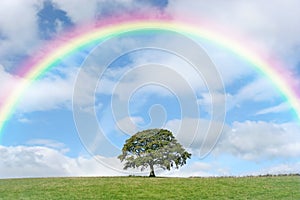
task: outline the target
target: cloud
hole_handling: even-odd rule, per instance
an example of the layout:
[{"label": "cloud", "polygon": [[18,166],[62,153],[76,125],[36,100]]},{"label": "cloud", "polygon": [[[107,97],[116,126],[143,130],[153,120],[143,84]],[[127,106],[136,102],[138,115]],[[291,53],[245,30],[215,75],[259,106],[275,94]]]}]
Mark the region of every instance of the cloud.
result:
[{"label": "cloud", "polygon": [[[23,58],[28,55],[35,51],[37,46],[40,42],[38,39],[38,27],[36,21],[36,13],[40,5],[38,0],[21,1],[14,0],[10,1],[0,1],[0,11],[1,15],[0,24],[0,34],[1,38],[0,53],[0,63],[4,64],[8,67],[15,67],[16,60]],[[18,23],[15,22],[17,18]]]},{"label": "cloud", "polygon": [[22,123],[31,123],[32,121],[30,119],[23,117],[19,118],[18,117],[18,121]]},{"label": "cloud", "polygon": [[[118,108],[128,103],[134,95],[138,94],[138,100],[133,104],[140,104],[149,100],[151,96],[156,95],[168,98],[169,96],[178,98],[183,107],[193,107],[190,113],[194,113],[197,108],[197,98],[203,90],[208,91],[204,80],[203,79],[203,74],[197,72],[194,67],[190,65],[185,61],[177,56],[168,54],[158,49],[149,51],[149,50],[134,51],[136,54],[123,58],[125,64],[105,68],[104,76],[100,76],[99,67],[106,67],[101,65],[101,59],[99,62],[99,57],[106,57],[95,50],[88,58],[80,72],[75,91],[75,104],[81,105],[88,104],[93,107],[94,101],[93,99],[96,92],[98,99],[101,99],[101,95],[113,95],[113,100],[117,101]],[[158,43],[164,42],[159,38],[150,39],[137,42],[131,41],[126,38],[122,40],[111,49],[113,52],[123,48],[123,46],[129,48],[141,45],[141,47],[150,46],[156,46],[151,42]],[[216,74],[210,77],[212,90],[220,89],[222,82],[214,81]],[[199,63],[202,64],[201,70],[208,71],[205,63]],[[191,51],[194,57],[198,54]],[[186,51],[190,50],[187,46]]]},{"label": "cloud", "polygon": [[290,163],[289,162],[287,163],[276,164],[262,169],[258,171],[252,173],[253,175],[270,174],[299,174],[300,172],[300,162]]},{"label": "cloud", "polygon": [[282,1],[278,0],[270,2],[271,1],[266,1],[262,2],[258,0],[250,1],[237,1],[235,0],[227,2],[221,2],[217,0],[211,1],[208,3],[204,1],[196,1],[190,0],[186,1],[170,0],[166,11],[176,19],[181,17],[183,13],[189,13],[190,17],[197,18],[201,20],[208,20],[212,26],[215,24],[222,27],[226,30],[236,31],[239,34],[251,39],[251,40],[256,41],[256,45],[261,46],[268,50],[270,50],[274,53],[280,55],[281,58],[287,58],[288,55],[300,41],[298,36],[300,32],[300,28],[295,26],[298,22],[300,15],[297,8],[299,7],[299,1],[295,0]]},{"label": "cloud", "polygon": [[143,118],[139,117],[126,117],[118,121],[116,125],[118,129],[125,133],[129,135],[133,135],[134,134],[139,130],[137,125],[138,123],[142,123],[144,122]]},{"label": "cloud", "polygon": [[[0,178],[8,178],[39,177],[55,177],[78,176],[122,176],[131,174],[147,176],[149,172],[146,170],[142,172],[138,169],[133,169],[123,170],[123,164],[115,157],[105,157],[97,155],[90,157],[78,156],[80,157],[70,157],[64,154],[65,152],[50,147],[40,146],[0,146],[0,157],[1,161],[0,166]],[[156,169],[157,174],[164,174],[163,170]],[[207,168],[203,162],[203,169]]]},{"label": "cloud", "polygon": [[232,154],[233,156],[247,160],[257,161],[270,160],[284,158],[296,158],[300,156],[300,128],[299,124],[293,123],[276,124],[276,123],[260,121],[257,122],[253,121],[247,121],[243,122],[233,122],[232,129],[224,133],[221,138],[220,141],[215,149],[214,153],[221,154],[226,152]]},{"label": "cloud", "polygon": [[[77,69],[69,67],[69,69],[61,72],[62,76],[57,75],[54,73],[48,73],[44,78],[34,81],[34,84],[31,84],[22,95],[22,101],[19,101],[17,105],[17,111],[20,113],[24,113],[36,111],[43,111],[62,108],[70,108],[72,99],[74,80],[75,80]],[[12,90],[15,90],[23,84],[30,81],[15,75],[10,74],[9,72],[5,71],[4,67],[0,65],[0,75],[1,81],[6,83],[0,85],[0,99],[0,103],[4,104],[8,95],[11,94]]]},{"label": "cloud", "polygon": [[20,84],[21,80],[20,78],[11,74],[6,71],[3,65],[0,65],[0,80],[6,84],[1,84],[0,87],[0,100],[1,104],[6,103],[4,102],[8,94],[10,94],[11,91]]},{"label": "cloud", "polygon": [[[217,155],[230,154],[237,158],[254,161],[260,161],[282,159],[290,159],[297,158],[300,154],[300,135],[298,134],[300,131],[300,127],[297,123],[289,122],[291,123],[278,124],[270,122],[257,121],[234,122],[231,127],[229,125],[202,119],[183,119],[181,120],[172,120],[168,121],[165,127],[173,132],[180,143],[194,152],[194,156],[200,156],[206,153],[212,153],[212,155]],[[221,130],[220,135],[218,131]]]},{"label": "cloud", "polygon": [[169,120],[164,127],[172,131],[175,136],[179,142],[186,148],[192,149],[194,156],[203,158],[209,154],[218,144],[220,138],[224,131],[228,129],[227,125],[222,122],[212,121],[203,119],[189,118],[184,118],[180,120],[178,119]]},{"label": "cloud", "polygon": [[206,43],[200,42],[205,48],[206,51],[208,55],[211,59],[214,64],[215,64],[218,71],[221,76],[223,82],[226,87],[229,87],[236,84],[236,82],[241,82],[248,77],[253,75],[258,72],[254,67],[254,66],[248,63],[248,61],[242,58],[237,56],[225,48],[223,48],[215,44],[210,43]]},{"label": "cloud", "polygon": [[[0,157],[1,161],[0,166],[0,178],[31,177],[85,176],[120,176],[132,174],[139,175],[148,175],[148,171],[140,172],[140,169],[130,169],[126,171],[122,171],[123,164],[115,157],[105,157],[97,155],[93,157],[88,156],[68,157],[62,149],[63,144],[55,141],[38,140],[34,140],[30,143],[50,146],[0,146]],[[288,161],[280,164],[268,164],[267,166],[255,171],[247,170],[240,174],[236,174],[234,169],[229,170],[223,161],[216,159],[218,160],[206,161],[201,161],[189,160],[186,165],[177,170],[165,171],[156,168],[156,174],[160,176],[191,177],[189,176],[213,176],[236,175],[248,175],[271,174],[294,173],[299,173],[299,162]]]},{"label": "cloud", "polygon": [[[129,58],[123,58],[131,60],[126,66],[113,68],[108,68],[101,80],[100,85],[101,87],[98,91],[102,93],[107,93],[111,94],[115,85],[120,89],[114,92],[121,97],[119,98],[127,97],[129,93],[133,93],[129,89],[144,85],[150,83],[157,83],[171,89],[176,93],[184,94],[188,91],[193,90],[195,94],[202,90],[206,90],[205,80],[203,80],[203,74],[197,72],[194,67],[181,58],[175,55],[171,55],[159,49],[153,50],[142,49],[129,56]],[[142,48],[150,46],[161,46],[162,43],[166,42],[162,40],[167,36],[157,36],[154,38],[150,39],[134,44],[128,44],[128,40],[124,41],[120,41],[118,45],[121,49],[123,44],[127,46],[129,45],[133,48]],[[157,90],[162,96],[171,95],[163,90]],[[205,63],[196,63],[200,65]],[[188,51],[188,47],[186,47],[186,51]],[[204,65],[202,70],[205,70]],[[175,41],[169,43],[176,43]],[[172,35],[168,36],[172,38]],[[193,54],[192,50],[190,54]],[[217,84],[211,84],[216,86]]]},{"label": "cloud", "polygon": [[[88,2],[81,0],[54,0],[53,2],[59,7],[63,10],[67,12],[69,17],[76,23],[80,25],[85,23],[89,23],[103,18],[108,16],[111,17],[120,15],[123,16],[129,15],[135,13],[150,15],[157,15],[162,14],[162,8],[166,6],[166,4],[163,4],[162,1],[155,3],[150,2],[152,1],[142,1],[144,2],[133,0],[92,0]],[[78,12],[79,9],[82,12]]]},{"label": "cloud", "polygon": [[44,139],[31,139],[25,143],[32,146],[43,146],[55,149],[61,149],[65,148],[65,144],[54,140]]},{"label": "cloud", "polygon": [[278,97],[279,95],[277,90],[268,79],[264,78],[258,78],[252,82],[248,84],[242,88],[238,92],[235,96],[237,97],[237,102],[241,102],[243,101],[250,100],[256,102],[263,101],[267,101],[265,100],[271,101],[274,97]]},{"label": "cloud", "polygon": [[173,169],[175,170],[161,172],[162,174],[162,176],[181,177],[206,177],[215,176],[217,175],[210,171],[214,170],[214,165],[210,163],[202,162],[196,161],[198,162],[194,162],[188,165],[186,165],[178,169]]},{"label": "cloud", "polygon": [[271,107],[263,109],[256,113],[258,115],[262,115],[275,113],[279,113],[287,111],[291,109],[291,106],[286,102],[282,102],[284,103],[281,103],[278,105]]},{"label": "cloud", "polygon": [[[276,98],[280,97],[280,94],[276,87],[267,79],[263,77],[258,77],[251,81],[249,81],[245,84],[241,84],[237,86],[240,87],[236,90],[238,91],[231,93],[233,94],[226,94],[226,110],[230,110],[243,105],[244,104],[251,102],[253,105],[258,104],[262,102],[273,102]],[[205,98],[206,97],[204,94],[204,98],[199,100],[201,105],[201,103],[205,105],[206,105],[209,99]]]},{"label": "cloud", "polygon": [[144,92],[150,91],[148,92],[152,93],[156,92],[162,96],[169,96],[172,92],[179,96],[185,94],[194,93],[194,97],[196,95],[193,89],[187,81],[188,79],[174,69],[153,64],[150,64],[145,66],[141,66],[129,71],[123,78],[123,80],[118,82],[114,92],[115,95],[119,95],[120,99],[127,100],[136,89],[146,85],[160,86],[160,87],[148,88]]},{"label": "cloud", "polygon": [[[1,160],[0,167],[0,178],[30,177],[40,177],[63,176],[103,176],[124,175],[124,174],[104,166],[104,165],[99,163],[96,159],[92,158],[81,157],[73,158],[64,155],[61,151],[46,147],[38,146],[33,146],[29,147],[23,146],[12,146],[10,147],[0,146],[0,156]],[[107,158],[101,157],[102,162],[107,162],[107,164],[111,164],[113,159],[114,163],[118,162],[120,168],[121,165],[120,162],[115,158]]]},{"label": "cloud", "polygon": [[76,72],[77,71],[75,68],[71,68],[66,72],[64,73],[64,77],[59,76],[52,73],[49,74],[44,78],[34,81],[34,84],[31,84],[29,88],[25,92],[22,96],[22,101],[18,102],[17,110],[22,113],[37,111],[44,111],[63,108],[67,108],[70,109],[72,100],[73,88]]},{"label": "cloud", "polygon": [[[233,97],[232,95],[218,92],[206,93],[205,92],[201,94],[201,98],[198,99],[197,102],[199,105],[201,110],[206,112],[210,114],[211,115],[213,114],[219,116],[218,118],[225,117],[225,114],[228,109],[232,108],[233,101]],[[211,98],[214,97],[213,99]]]},{"label": "cloud", "polygon": [[[122,38],[118,40],[116,39],[118,43],[114,43],[110,41],[115,46],[110,50],[121,52],[125,49],[129,50],[136,49],[127,56],[123,56],[123,60],[127,61],[128,63],[124,71],[124,67],[120,66],[113,69],[107,69],[101,83],[105,86],[118,83],[124,83],[124,88],[118,92],[124,91],[125,94],[127,90],[127,86],[150,82],[151,79],[154,82],[169,83],[167,86],[177,92],[186,93],[187,89],[186,85],[192,89],[197,94],[204,90],[212,89],[213,90],[219,90],[223,89],[223,84],[219,77],[220,75],[208,56],[202,47],[191,40],[185,39],[180,35],[168,33],[163,33],[161,34],[150,34],[147,39],[139,37],[134,38],[128,37]],[[102,87],[100,92],[111,92],[110,87]],[[96,52],[95,59],[95,64],[97,61],[97,53],[101,54],[102,52]],[[153,70],[153,66],[158,66],[161,68]],[[117,74],[117,76],[112,77],[113,74]],[[165,43],[167,39],[169,43]],[[88,60],[92,62],[94,60]],[[187,45],[187,40],[189,41]],[[99,49],[101,50],[101,45]]]},{"label": "cloud", "polygon": [[[54,177],[77,176],[122,176],[131,174],[147,176],[149,172],[148,169],[142,172],[138,169],[133,169],[123,170],[123,164],[115,157],[105,157],[101,156],[87,157],[82,156],[76,157],[71,157],[67,156],[62,151],[50,147],[40,146],[0,146],[0,156],[1,160],[0,167],[0,178],[8,178],[39,177]],[[217,168],[214,163],[208,163],[200,161],[192,162],[188,161],[188,164],[177,170],[173,169],[170,171],[164,171],[159,168],[155,168],[156,175],[161,176],[185,177],[196,176],[213,176],[224,175],[217,173],[223,170],[218,166]]]}]

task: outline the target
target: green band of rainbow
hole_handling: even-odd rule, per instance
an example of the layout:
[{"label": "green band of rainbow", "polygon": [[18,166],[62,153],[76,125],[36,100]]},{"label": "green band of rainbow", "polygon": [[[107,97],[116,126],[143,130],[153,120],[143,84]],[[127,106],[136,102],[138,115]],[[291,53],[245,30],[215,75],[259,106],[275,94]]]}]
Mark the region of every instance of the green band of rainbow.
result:
[{"label": "green band of rainbow", "polygon": [[101,41],[111,37],[129,32],[134,32],[144,30],[152,30],[175,31],[188,36],[191,36],[207,40],[217,44],[233,52],[240,57],[244,59],[255,67],[262,73],[269,78],[287,100],[294,110],[299,120],[300,118],[300,109],[299,96],[295,88],[295,84],[288,71],[286,70],[276,62],[258,54],[254,49],[248,49],[248,47],[243,40],[242,42],[230,37],[223,35],[220,33],[200,24],[190,23],[183,21],[173,21],[166,19],[156,19],[152,20],[142,19],[135,19],[133,20],[127,20],[122,22],[112,21],[97,27],[90,28],[83,31],[82,29],[71,35],[71,36],[67,41],[59,42],[53,42],[52,48],[47,48],[47,51],[42,55],[36,57],[26,64],[25,70],[22,74],[25,81],[24,81],[15,88],[12,91],[3,102],[0,108],[0,137],[3,130],[4,125],[10,118],[14,111],[19,100],[24,92],[32,82],[37,79],[52,66],[61,59],[85,46],[85,45]]}]

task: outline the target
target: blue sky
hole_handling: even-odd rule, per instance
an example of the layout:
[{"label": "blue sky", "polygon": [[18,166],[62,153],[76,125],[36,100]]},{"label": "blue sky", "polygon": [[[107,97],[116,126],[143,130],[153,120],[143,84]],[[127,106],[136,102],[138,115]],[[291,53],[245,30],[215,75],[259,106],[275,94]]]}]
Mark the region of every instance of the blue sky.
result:
[{"label": "blue sky", "polygon": [[[193,154],[192,159],[181,169],[157,173],[166,176],[208,176],[292,173],[300,173],[300,123],[293,110],[268,78],[260,73],[247,61],[224,48],[200,38],[192,38],[191,44],[174,33],[161,32],[120,35],[112,39],[105,44],[95,44],[69,55],[40,78],[34,82],[21,98],[13,115],[3,129],[0,147],[0,178],[17,177],[126,175],[140,171],[123,171],[121,163],[116,159],[125,140],[137,131],[154,127],[170,129],[181,143]],[[242,36],[257,44],[271,55],[275,55],[297,79],[299,75],[300,18],[298,1],[294,0],[284,1],[229,1],[175,1],[93,0],[88,2],[81,0],[54,0],[50,1],[32,0],[22,2],[15,0],[0,2],[0,11],[3,16],[0,20],[0,98],[4,98],[12,85],[19,83],[23,79],[14,74],[22,62],[42,50],[44,45],[70,29],[120,14],[129,14],[135,12],[160,12],[175,19],[188,12],[196,20],[210,20],[224,29]],[[169,48],[182,47],[181,52],[188,58],[199,58],[200,73],[181,57],[158,48],[165,45],[167,40]],[[117,59],[109,65],[103,65],[104,59],[117,54]],[[141,49],[123,55],[119,53],[135,48]],[[157,48],[147,49],[150,45]],[[99,70],[104,70],[102,77]]]}]

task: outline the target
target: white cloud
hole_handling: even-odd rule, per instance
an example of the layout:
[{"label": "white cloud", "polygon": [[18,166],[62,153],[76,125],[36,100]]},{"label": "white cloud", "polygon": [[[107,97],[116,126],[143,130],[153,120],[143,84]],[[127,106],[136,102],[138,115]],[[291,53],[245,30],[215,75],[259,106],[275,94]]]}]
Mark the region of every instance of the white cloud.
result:
[{"label": "white cloud", "polygon": [[74,73],[76,72],[73,67],[74,71],[70,70],[70,74],[65,74],[67,78],[63,78],[55,75],[51,75],[45,78],[37,80],[32,84],[30,86],[25,92],[22,96],[22,100],[18,104],[17,110],[23,113],[26,112],[38,111],[42,111],[63,108],[70,108],[72,99],[74,78]]},{"label": "white cloud", "polygon": [[256,113],[257,115],[261,115],[273,113],[278,113],[287,111],[291,109],[291,106],[286,102],[282,102],[284,103],[281,103],[278,105],[271,107],[263,109]]},{"label": "white cloud", "polygon": [[144,122],[143,118],[139,117],[126,117],[124,118],[119,120],[116,125],[118,129],[119,129],[123,132],[129,135],[132,135],[138,131],[138,123],[142,123]]},{"label": "white cloud", "polygon": [[[1,40],[0,50],[0,54],[3,58],[7,58],[19,54],[26,54],[31,52],[34,50],[34,46],[38,43],[37,39],[38,31],[36,15],[39,4],[40,1],[36,0],[23,1],[21,2],[17,0],[10,1],[0,1],[0,11],[1,15],[0,22],[0,34],[4,36],[4,40]],[[18,23],[15,22],[17,18]]]},{"label": "white cloud", "polygon": [[283,163],[271,166],[252,173],[253,175],[268,174],[293,174],[300,173],[300,162],[292,163],[286,162],[288,163]]},{"label": "white cloud", "polygon": [[22,123],[29,123],[33,122],[29,119],[24,117],[20,118],[17,120]]},{"label": "white cloud", "polygon": [[186,1],[170,0],[168,6],[167,10],[175,19],[182,17],[182,13],[188,13],[190,17],[198,18],[204,21],[208,20],[213,28],[214,24],[232,32],[237,32],[237,35],[244,35],[256,43],[255,45],[260,46],[276,54],[278,53],[281,58],[287,58],[288,54],[299,44],[300,40],[298,36],[300,32],[300,28],[294,25],[299,23],[300,14],[298,11],[299,6],[299,1],[295,0],[280,1],[280,0],[262,2],[258,0],[250,1],[231,1],[221,2],[217,0],[211,1],[208,3],[204,1],[196,1],[190,0]]},{"label": "white cloud", "polygon": [[[120,97],[127,96],[129,88],[135,88],[138,86],[149,83],[160,83],[167,88],[173,89],[177,93],[185,94],[188,91],[193,91],[196,95],[203,91],[212,90],[223,90],[223,85],[222,80],[218,78],[220,75],[215,67],[206,54],[202,47],[193,42],[193,47],[189,46],[189,44],[183,44],[182,39],[177,35],[167,34],[163,34],[141,40],[127,39],[119,40],[115,47],[130,49],[141,49],[135,52],[130,55],[130,62],[126,67],[111,69],[107,70],[101,80],[100,85],[99,92],[107,93],[111,93],[114,85],[120,85],[118,91],[116,91]],[[166,95],[166,91],[160,90],[162,95]],[[177,55],[178,48],[183,55]],[[142,49],[146,47],[151,47],[155,49]],[[168,53],[161,47],[167,48]],[[197,66],[193,66],[187,62],[193,62],[191,63]],[[168,37],[168,46],[165,42]]]},{"label": "white cloud", "polygon": [[249,121],[243,122],[233,122],[232,129],[224,133],[221,138],[219,143],[215,149],[215,153],[222,153],[228,152],[234,156],[239,157],[246,160],[254,160],[256,161],[269,160],[281,158],[296,158],[300,156],[300,128],[299,124],[294,123],[276,124],[271,122],[257,121],[259,122]]},{"label": "white cloud", "polygon": [[[33,177],[69,176],[119,176],[132,174],[137,175],[148,175],[148,170],[141,172],[137,169],[122,170],[123,164],[115,157],[105,157],[101,156],[87,157],[82,156],[76,157],[69,157],[61,150],[48,147],[38,146],[12,146],[8,147],[4,146],[0,146],[0,156],[1,160],[0,167],[0,178]],[[299,173],[299,162],[284,162],[280,164],[276,164],[265,167],[255,171],[251,171],[251,169],[240,174],[231,173],[230,170],[235,170],[225,168],[226,164],[222,163],[222,161],[190,161],[190,159],[186,165],[177,170],[173,169],[170,171],[164,171],[158,168],[155,169],[157,176],[176,176],[180,177],[201,176],[213,176],[236,175],[248,175],[271,174],[294,173]],[[61,147],[61,143],[57,142],[59,148]],[[48,143],[49,142],[42,141],[42,143]],[[54,144],[55,148],[58,146]]]},{"label": "white cloud", "polygon": [[[10,147],[0,146],[0,156],[1,160],[0,167],[1,175],[0,173],[0,178],[28,177],[38,177],[61,176],[103,176],[124,175],[124,174],[116,171],[105,166],[97,161],[93,158],[88,158],[82,157],[72,158],[65,155],[61,152],[52,148],[37,146],[28,147],[24,146],[20,146]],[[102,161],[107,163],[109,165],[113,162],[115,165],[117,162],[119,167],[122,166],[119,161],[115,158],[107,158],[101,157]]]},{"label": "white cloud", "polygon": [[[61,73],[64,74],[65,78],[50,73],[45,77],[41,79],[37,80],[26,89],[22,95],[22,100],[18,102],[17,107],[17,111],[21,113],[36,111],[42,111],[61,108],[70,108],[71,104],[72,97],[73,91],[73,86],[77,69],[71,68]],[[6,84],[0,84],[0,100],[1,103],[7,103],[5,101],[7,97],[13,90],[17,90],[23,84],[27,84],[28,80],[25,79],[18,76],[13,75],[8,72],[4,70],[4,67],[0,65],[0,80]]]},{"label": "white cloud", "polygon": [[205,111],[211,115],[212,113],[215,115],[219,116],[219,118],[224,117],[226,113],[226,111],[232,107],[233,99],[232,95],[218,92],[214,92],[212,93],[203,93],[201,94],[201,98],[197,100],[201,110]]},{"label": "white cloud", "polygon": [[210,163],[200,162],[194,162],[190,164],[174,170],[161,172],[162,177],[163,176],[180,177],[206,177],[214,176],[218,175],[213,173],[210,171],[214,170],[214,165]]},{"label": "white cloud", "polygon": [[[209,126],[210,121],[201,119],[184,119],[182,120],[169,120],[165,127],[173,132],[181,144],[182,143],[186,148],[190,148],[194,152],[194,156],[202,156],[206,153],[213,153],[213,155],[222,155],[227,153],[231,154],[235,157],[247,160],[263,161],[264,160],[297,158],[300,154],[300,126],[296,123],[289,123],[279,124],[268,122],[259,121],[259,122],[250,121],[242,122],[234,122],[231,128],[225,124],[223,125],[213,121],[210,127]],[[218,131],[222,131],[219,139]],[[209,127],[211,130],[208,135]],[[196,127],[198,123],[200,127]]]},{"label": "white cloud", "polygon": [[7,98],[7,95],[11,93],[11,91],[15,89],[21,81],[21,80],[19,77],[12,75],[6,71],[5,70],[4,66],[0,65],[0,79],[2,83],[4,83],[5,84],[0,84],[0,100],[1,104],[5,103],[5,99]]},{"label": "white cloud", "polygon": [[226,99],[227,100],[226,105],[226,109],[228,110],[233,109],[237,106],[241,106],[241,104],[246,102],[249,101],[253,104],[263,102],[271,102],[275,100],[280,95],[277,89],[268,79],[261,77],[259,77],[245,85],[241,85],[239,90],[234,94],[227,94]]},{"label": "white cloud", "polygon": [[65,144],[54,140],[44,139],[31,139],[25,143],[32,146],[43,146],[56,149],[61,149],[65,148]]},{"label": "white cloud", "polygon": [[209,43],[210,44],[204,44],[206,50],[209,56],[212,60],[216,66],[217,69],[219,73],[220,74],[225,86],[229,86],[233,85],[247,77],[257,73],[257,70],[252,65],[248,63],[248,61],[241,58],[237,56],[231,52],[225,49]]},{"label": "white cloud", "polygon": [[[138,67],[128,72],[123,78],[124,79],[116,84],[118,84],[114,91],[116,95],[119,95],[120,99],[128,100],[132,93],[137,89],[145,85],[160,85],[163,89],[159,89],[160,87],[152,88],[157,92],[163,96],[169,95],[173,93],[179,96],[187,93],[196,95],[195,91],[193,89],[189,84],[188,79],[178,72],[174,69],[153,64]],[[150,93],[153,93],[153,90],[150,90]]]},{"label": "white cloud", "polygon": [[[123,164],[115,157],[105,157],[97,155],[93,157],[87,157],[81,156],[73,158],[68,156],[63,152],[59,150],[48,147],[38,146],[12,146],[8,147],[0,145],[0,157],[1,161],[0,166],[0,178],[44,177],[79,176],[122,176],[131,174],[148,176],[149,172],[149,168],[142,172],[138,169],[133,169],[123,170]],[[201,164],[197,164],[198,168],[200,165],[203,170],[207,169],[210,165],[203,163]],[[159,169],[156,169],[156,175],[164,175],[165,172]],[[188,172],[187,168],[185,172]],[[175,173],[173,176],[177,173],[173,171]]]},{"label": "white cloud", "polygon": [[202,119],[189,118],[185,118],[180,120],[178,119],[171,120],[166,123],[165,128],[166,128],[173,132],[179,142],[185,147],[190,149],[194,152],[194,156],[200,157],[202,158],[208,155],[218,144],[220,138],[224,131],[225,131],[229,128],[224,123]]},{"label": "white cloud", "polygon": [[[54,0],[53,2],[61,9],[67,12],[68,16],[76,23],[80,25],[88,23],[93,22],[109,15],[109,17],[123,17],[123,18],[127,15],[132,15],[132,13],[136,13],[150,15],[159,15],[162,13],[154,7],[149,3],[145,2],[141,3],[139,1],[127,0],[91,0],[87,2],[82,0]],[[80,12],[77,11],[80,10]]]}]

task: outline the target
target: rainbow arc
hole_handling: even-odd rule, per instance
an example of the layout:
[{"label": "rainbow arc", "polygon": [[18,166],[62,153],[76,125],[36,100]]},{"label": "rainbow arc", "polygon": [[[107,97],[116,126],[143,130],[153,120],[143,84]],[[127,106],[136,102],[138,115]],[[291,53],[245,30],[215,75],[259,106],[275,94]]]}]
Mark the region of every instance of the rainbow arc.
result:
[{"label": "rainbow arc", "polygon": [[162,19],[138,19],[134,18],[121,21],[115,20],[110,20],[97,26],[83,27],[78,29],[63,36],[63,38],[69,38],[66,40],[58,40],[51,42],[46,48],[43,54],[33,57],[24,63],[19,74],[23,79],[28,80],[14,88],[4,101],[0,107],[0,136],[6,122],[9,120],[14,112],[19,100],[28,87],[36,80],[63,58],[79,50],[89,44],[97,43],[113,37],[127,33],[152,30],[159,31],[174,31],[192,37],[203,39],[221,46],[237,55],[248,62],[260,72],[271,80],[285,99],[287,100],[300,120],[300,103],[299,96],[296,89],[296,84],[288,70],[285,70],[284,65],[277,60],[258,53],[259,51],[246,44],[245,40],[241,41],[235,38],[212,29],[204,24],[197,24],[179,20],[176,21],[164,18]]}]

